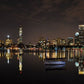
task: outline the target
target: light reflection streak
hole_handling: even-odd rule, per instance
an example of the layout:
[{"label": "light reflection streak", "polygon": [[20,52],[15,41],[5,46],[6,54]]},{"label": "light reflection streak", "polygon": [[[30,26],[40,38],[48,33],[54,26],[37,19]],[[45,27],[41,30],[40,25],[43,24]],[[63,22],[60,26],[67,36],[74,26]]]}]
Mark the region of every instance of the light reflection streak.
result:
[{"label": "light reflection streak", "polygon": [[10,59],[12,59],[13,55],[13,53],[9,50],[11,49],[7,49],[6,55],[7,63],[9,64],[10,63]]},{"label": "light reflection streak", "polygon": [[22,61],[23,50],[21,49],[19,49],[19,52],[17,57],[19,62],[19,68],[20,74],[22,74],[22,70],[23,66]]},{"label": "light reflection streak", "polygon": [[13,59],[14,54],[16,58],[17,55],[18,65],[18,66],[20,74],[22,74],[22,70],[23,66],[22,62],[23,50],[21,49],[20,48],[19,52],[11,52],[11,50],[10,49],[6,49],[8,50],[4,52],[0,52],[1,57],[0,55],[1,58],[5,56],[5,57],[7,60],[7,64],[11,63],[10,62],[10,58],[12,61]]}]

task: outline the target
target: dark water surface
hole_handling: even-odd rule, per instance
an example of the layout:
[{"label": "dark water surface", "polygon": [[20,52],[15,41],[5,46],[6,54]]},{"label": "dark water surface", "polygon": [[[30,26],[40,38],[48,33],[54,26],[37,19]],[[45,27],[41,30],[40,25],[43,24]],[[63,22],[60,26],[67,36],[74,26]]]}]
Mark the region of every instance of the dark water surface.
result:
[{"label": "dark water surface", "polygon": [[[62,60],[66,62],[66,64],[64,68],[65,69],[58,69],[46,70],[46,66],[44,64],[45,57],[45,53],[34,53],[24,52],[22,56],[21,54],[21,59],[18,55],[18,53],[11,52],[11,54],[8,54],[4,52],[0,52],[0,81],[3,83],[23,83],[36,84],[34,83],[43,84],[57,84],[55,83],[73,84],[73,83],[77,84],[81,83],[80,84],[84,82],[84,75],[82,75],[78,74],[78,67],[75,66],[76,58],[73,57],[77,56],[75,57],[80,56],[79,59],[81,56],[80,54],[79,56],[79,51],[75,52],[72,54],[71,55],[72,51],[67,52],[65,51],[61,51],[59,52],[55,52],[51,53],[47,52],[46,56],[49,58],[63,58]],[[19,69],[19,65],[22,64],[21,66],[22,66],[21,70]]]}]

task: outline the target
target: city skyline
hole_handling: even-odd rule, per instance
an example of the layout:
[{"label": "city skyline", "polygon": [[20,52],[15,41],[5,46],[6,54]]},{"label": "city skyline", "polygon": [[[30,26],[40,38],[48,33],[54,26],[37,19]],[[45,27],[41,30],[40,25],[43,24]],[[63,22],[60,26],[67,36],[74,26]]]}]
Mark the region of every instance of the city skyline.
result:
[{"label": "city skyline", "polygon": [[[51,42],[54,41],[59,40],[57,39],[64,40],[65,40],[67,44],[68,39],[73,39],[73,42],[71,43],[74,43],[76,39],[80,39],[78,38],[82,36],[80,35],[84,35],[80,33],[83,33],[84,27],[84,25],[78,25],[78,27],[79,27],[77,32],[74,33],[74,36],[70,37],[71,36],[67,37],[67,39],[62,38],[64,37],[59,37],[51,39],[50,40],[48,36],[47,38],[42,36],[38,38],[39,39],[35,42],[27,42],[26,44],[30,44],[31,43],[35,45],[39,42],[42,41],[46,41],[46,40]],[[17,36],[16,41],[13,39],[12,38],[10,35],[6,35],[5,40],[1,40],[0,38],[0,41],[5,42],[5,41],[10,39],[12,43],[14,43],[18,44],[20,41],[20,43],[24,43],[25,45],[25,42],[23,41],[22,40],[24,36],[23,35],[23,26],[21,24],[18,29],[18,36],[17,34],[18,38]],[[82,32],[80,32],[81,29]],[[79,44],[79,41],[78,42]]]},{"label": "city skyline", "polygon": [[83,7],[84,1],[76,0],[68,0],[70,1],[64,0],[34,0],[15,0],[13,1],[9,0],[1,0],[0,5],[0,29],[1,27],[0,36],[1,40],[5,40],[6,36],[6,35],[10,35],[13,40],[17,41],[18,35],[18,33],[19,25],[23,25],[23,39],[25,43],[32,42],[37,42],[40,37],[46,37],[44,38],[54,39],[60,37],[66,39],[68,38],[66,37],[70,37],[74,36],[75,32],[79,31],[78,30],[78,25],[83,24],[84,24],[83,16],[84,12],[83,13],[84,5]]}]

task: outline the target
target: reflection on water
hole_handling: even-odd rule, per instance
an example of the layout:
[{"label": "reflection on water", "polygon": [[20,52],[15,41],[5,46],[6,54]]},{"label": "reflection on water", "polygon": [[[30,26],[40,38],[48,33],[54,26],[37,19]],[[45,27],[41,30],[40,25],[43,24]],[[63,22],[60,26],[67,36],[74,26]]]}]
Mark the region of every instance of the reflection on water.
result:
[{"label": "reflection on water", "polygon": [[1,58],[5,57],[7,61],[7,64],[11,63],[10,62],[10,60],[12,60],[14,56],[18,56],[17,57],[18,66],[20,74],[22,74],[22,62],[23,50],[21,49],[20,48],[18,52],[13,52],[9,49],[6,49],[8,50],[4,52],[0,52],[0,58]]},{"label": "reflection on water", "polygon": [[[84,56],[84,50],[83,49],[74,49],[75,48],[67,49],[66,51],[60,50],[54,52],[40,52],[38,53],[39,58],[43,59],[44,60],[45,58],[59,58],[59,59],[62,58],[62,59],[67,59],[67,61],[75,60],[76,58],[80,58],[81,56]],[[34,53],[36,53],[34,52]],[[36,54],[35,55],[36,55]]]},{"label": "reflection on water", "polygon": [[40,58],[44,60],[46,58],[66,58],[66,52],[64,51],[58,50],[60,51],[50,52],[42,52],[38,53],[39,57]]},{"label": "reflection on water", "polygon": [[6,54],[5,52],[7,61],[8,65],[10,63],[10,59],[14,58],[13,57],[13,53],[9,51],[11,50],[9,49],[8,48]]},{"label": "reflection on water", "polygon": [[23,50],[21,49],[20,48],[17,58],[19,62],[19,70],[21,74],[22,72],[22,58]]},{"label": "reflection on water", "polygon": [[[48,68],[54,68],[67,67],[68,64],[68,63],[73,62],[75,67],[77,67],[78,71],[78,74],[84,74],[84,49],[82,48],[68,48],[65,50],[66,49],[60,50],[62,49],[57,50],[54,52],[44,51],[46,52],[27,52],[28,56],[29,55],[39,56],[38,57],[45,65],[47,65]],[[1,59],[5,57],[7,65],[8,64],[12,63],[10,62],[15,56],[18,64],[18,70],[20,73],[21,74],[22,74],[23,68],[23,51],[21,48],[19,51],[15,52],[13,52],[9,49],[6,49],[8,50],[4,52],[0,52],[0,57]],[[46,60],[47,58],[47,62]],[[65,65],[66,63],[67,65]]]},{"label": "reflection on water", "polygon": [[40,58],[44,60],[46,58],[65,58],[65,51],[57,51],[55,52],[42,52],[38,53],[39,57]]},{"label": "reflection on water", "polygon": [[[51,59],[54,60],[55,59],[55,62],[59,61],[57,60],[56,59],[60,59],[62,61],[66,62],[66,63],[70,62],[74,62],[75,67],[79,68],[78,69],[78,74],[84,74],[84,49],[80,48],[69,48],[66,50],[58,50],[54,52],[42,52],[38,53],[39,59],[42,59],[40,60],[45,61],[46,57],[47,59]],[[53,59],[53,58],[54,58],[54,59]]]}]

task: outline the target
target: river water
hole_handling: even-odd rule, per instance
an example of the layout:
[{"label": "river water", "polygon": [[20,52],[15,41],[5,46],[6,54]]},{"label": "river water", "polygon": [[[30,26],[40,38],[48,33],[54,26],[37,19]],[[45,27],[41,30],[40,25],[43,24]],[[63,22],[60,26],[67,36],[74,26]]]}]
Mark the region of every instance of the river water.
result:
[{"label": "river water", "polygon": [[[75,49],[60,50],[53,52],[27,52],[27,51],[22,53],[18,52],[2,52],[1,50],[0,55],[0,81],[4,83],[27,83],[32,84],[36,83],[41,84],[45,84],[49,83],[51,84],[55,83],[54,84],[58,83],[71,84],[73,83],[78,84],[84,82],[84,68],[83,70],[84,66],[83,67],[84,63],[84,49],[75,48]],[[56,62],[60,63],[58,62],[63,62],[65,63],[64,66],[60,67],[56,65],[49,65],[47,68],[47,64],[46,66],[45,61],[52,61]]]}]

